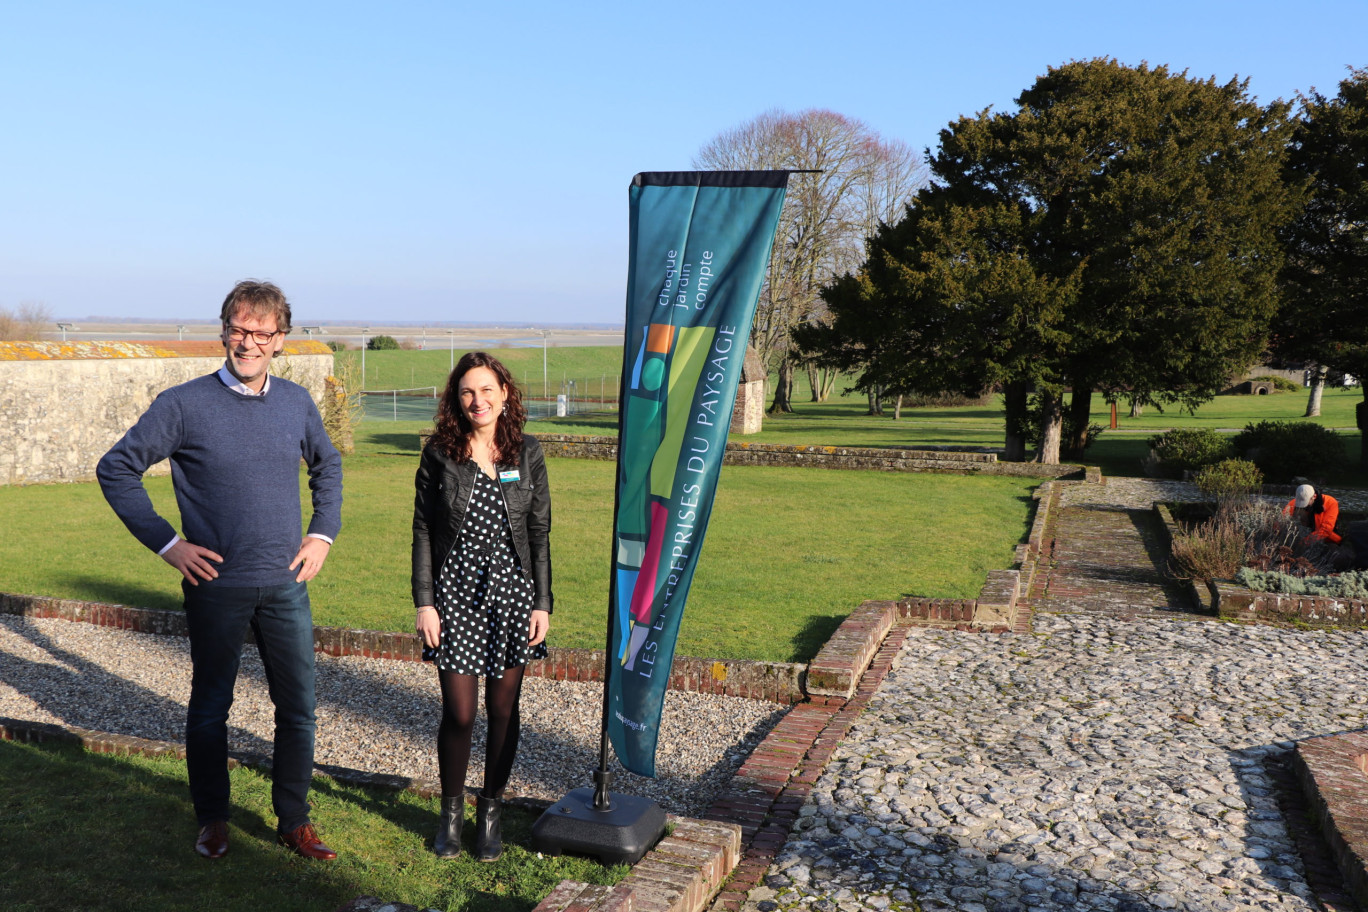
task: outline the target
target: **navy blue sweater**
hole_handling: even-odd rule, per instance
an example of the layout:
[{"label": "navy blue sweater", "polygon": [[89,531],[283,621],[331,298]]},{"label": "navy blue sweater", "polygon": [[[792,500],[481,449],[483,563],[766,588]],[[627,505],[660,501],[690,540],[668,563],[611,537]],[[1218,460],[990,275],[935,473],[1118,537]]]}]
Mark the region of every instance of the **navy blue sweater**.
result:
[{"label": "navy blue sweater", "polygon": [[341,527],[342,476],[340,456],[327,437],[318,410],[305,388],[274,376],[265,396],[245,396],[228,388],[214,373],[165,390],[97,465],[97,475],[107,501],[137,540],[157,553],[177,534],[170,523],[156,513],[141,480],[148,467],[169,457],[182,526],[181,537],[192,544],[207,547],[224,558],[211,585],[237,587],[277,586],[292,582],[299,571],[288,569],[303,539],[298,469],[302,458],[308,468],[313,510],[308,532],[335,538]]}]

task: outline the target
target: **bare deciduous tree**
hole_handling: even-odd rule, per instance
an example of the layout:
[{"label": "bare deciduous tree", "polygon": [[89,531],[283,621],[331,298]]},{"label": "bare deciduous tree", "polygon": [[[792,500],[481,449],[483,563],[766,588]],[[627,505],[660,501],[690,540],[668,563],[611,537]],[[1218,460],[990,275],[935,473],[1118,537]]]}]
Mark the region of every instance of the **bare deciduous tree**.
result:
[{"label": "bare deciduous tree", "polygon": [[0,305],[0,341],[39,341],[52,324],[50,309],[44,304],[37,302],[21,302],[15,312]]},{"label": "bare deciduous tree", "polygon": [[[757,307],[752,342],[768,368],[779,374],[770,411],[791,411],[794,372],[805,361],[791,340],[793,327],[826,319],[819,291],[832,278],[858,266],[864,256],[864,242],[882,223],[897,216],[926,179],[926,167],[906,143],[885,140],[861,121],[827,110],[810,110],[795,114],[774,110],[716,136],[693,159],[696,168],[721,170],[782,169],[797,172],[791,176],[765,284]],[[831,387],[835,376],[813,376],[814,393],[821,398]]]}]

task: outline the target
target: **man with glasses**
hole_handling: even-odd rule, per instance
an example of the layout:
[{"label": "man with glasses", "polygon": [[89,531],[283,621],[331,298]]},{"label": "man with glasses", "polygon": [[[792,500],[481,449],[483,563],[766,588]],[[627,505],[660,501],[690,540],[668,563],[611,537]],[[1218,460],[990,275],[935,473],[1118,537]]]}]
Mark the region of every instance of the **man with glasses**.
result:
[{"label": "man with glasses", "polygon": [[[108,503],[136,538],[181,573],[192,660],[192,679],[186,731],[187,774],[199,829],[195,850],[205,858],[221,858],[228,850],[229,794],[227,720],[247,629],[253,630],[275,708],[272,799],[281,843],[306,858],[335,859],[310,822],[307,795],[313,771],[315,708],[313,633],[307,584],[319,571],[341,526],[342,477],[340,456],[327,437],[319,413],[307,389],[267,372],[291,327],[290,305],[276,285],[251,280],[240,282],[224,300],[221,317],[226,364],[216,372],[163,391],[133,427],[102,457],[96,472]],[[182,527],[181,534],[155,511],[141,480],[148,467],[169,458]],[[313,504],[307,534],[303,535],[299,483],[301,457],[307,468]]]}]

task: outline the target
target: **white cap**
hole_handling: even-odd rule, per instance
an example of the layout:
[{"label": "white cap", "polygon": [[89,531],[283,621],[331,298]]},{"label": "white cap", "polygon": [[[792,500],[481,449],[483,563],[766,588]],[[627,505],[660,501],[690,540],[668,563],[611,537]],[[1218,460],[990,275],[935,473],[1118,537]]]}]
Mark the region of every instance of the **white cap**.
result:
[{"label": "white cap", "polygon": [[1303,484],[1297,487],[1295,494],[1295,506],[1298,508],[1304,508],[1308,506],[1316,496],[1315,488],[1309,484]]}]

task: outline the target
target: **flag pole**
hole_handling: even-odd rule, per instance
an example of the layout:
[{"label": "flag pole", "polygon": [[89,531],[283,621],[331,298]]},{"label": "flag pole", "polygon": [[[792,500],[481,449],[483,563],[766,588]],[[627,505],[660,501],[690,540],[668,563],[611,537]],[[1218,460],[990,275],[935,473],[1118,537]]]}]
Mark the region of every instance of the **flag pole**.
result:
[{"label": "flag pole", "polygon": [[617,578],[616,566],[616,520],[620,506],[621,486],[619,477],[624,430],[624,404],[628,395],[626,373],[630,340],[626,337],[628,326],[624,322],[623,367],[619,374],[617,452],[619,458],[615,461],[613,525],[610,529],[609,540],[610,551],[608,596],[606,618],[599,764],[592,777],[595,787],[593,805],[596,810],[607,811],[612,807],[610,788],[614,776],[609,767],[609,754],[610,744],[609,725],[611,698],[611,679],[614,669],[613,637],[615,621]]},{"label": "flag pole", "polygon": [[[533,847],[551,854],[571,851],[598,856],[603,862],[637,861],[664,833],[665,813],[650,800],[613,792],[607,751],[611,742],[621,766],[645,776],[654,777],[659,728],[679,623],[711,511],[727,430],[744,353],[789,178],[790,171],[726,171],[718,172],[640,172],[629,186],[630,236],[623,366],[620,378],[617,450],[599,765],[593,774],[593,787],[576,789],[546,811],[533,828]],[[687,524],[670,547],[664,539],[670,515]],[[685,425],[698,423],[685,453]],[[702,384],[706,364],[714,370]],[[695,244],[698,261],[688,258]]]},{"label": "flag pole", "polygon": [[[612,645],[616,599],[616,572],[610,561],[609,588],[603,681],[599,765],[592,775],[595,786],[593,805],[596,810],[605,811],[612,808],[610,789],[614,776],[610,769],[608,756],[610,747],[609,720],[611,697],[610,687],[615,655]],[[617,487],[615,483],[615,496],[614,517],[617,512]],[[619,411],[621,417],[622,391],[620,383]],[[621,418],[619,416],[619,449],[621,446]],[[616,535],[615,529],[610,535],[610,548]]]}]

